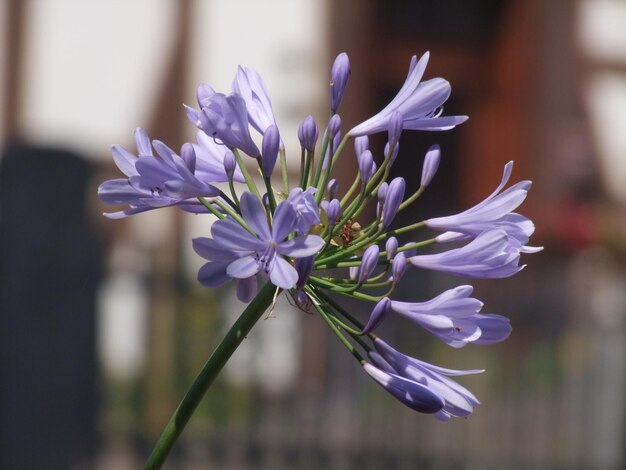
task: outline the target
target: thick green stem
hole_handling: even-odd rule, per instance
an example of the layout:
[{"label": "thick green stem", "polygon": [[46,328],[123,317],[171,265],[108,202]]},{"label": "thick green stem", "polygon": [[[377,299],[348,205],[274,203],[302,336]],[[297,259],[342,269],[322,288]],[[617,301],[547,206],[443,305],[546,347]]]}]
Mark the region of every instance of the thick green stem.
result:
[{"label": "thick green stem", "polygon": [[224,338],[210,357],[188,390],[186,394],[166,426],[144,468],[151,470],[161,468],[168,454],[215,378],[252,328],[271,304],[277,288],[272,284],[268,282],[251,302],[226,334]]}]

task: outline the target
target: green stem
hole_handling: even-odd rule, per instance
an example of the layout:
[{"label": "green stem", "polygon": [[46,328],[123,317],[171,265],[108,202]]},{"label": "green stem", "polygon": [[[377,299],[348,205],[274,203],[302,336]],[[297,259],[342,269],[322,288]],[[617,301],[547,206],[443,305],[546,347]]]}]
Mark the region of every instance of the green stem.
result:
[{"label": "green stem", "polygon": [[271,304],[277,288],[272,284],[268,282],[261,290],[243,312],[227,333],[208,360],[188,390],[186,394],[166,426],[146,464],[145,469],[157,469],[161,468],[168,454],[215,378],[252,328]]}]

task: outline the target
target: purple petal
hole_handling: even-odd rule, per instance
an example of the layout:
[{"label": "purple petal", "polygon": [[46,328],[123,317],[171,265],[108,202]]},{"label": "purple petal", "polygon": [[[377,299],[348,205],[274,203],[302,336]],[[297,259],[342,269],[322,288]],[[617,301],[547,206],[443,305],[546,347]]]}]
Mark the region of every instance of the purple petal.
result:
[{"label": "purple petal", "polygon": [[298,280],[298,274],[295,268],[279,255],[275,259],[270,272],[269,273],[271,282],[278,287],[285,289],[290,289],[295,286]]},{"label": "purple petal", "polygon": [[260,266],[255,257],[250,255],[238,259],[230,263],[227,268],[226,271],[228,275],[234,278],[243,279],[256,275],[260,270]]},{"label": "purple petal", "polygon": [[284,255],[296,258],[308,257],[314,255],[324,246],[325,242],[322,238],[316,235],[307,235],[305,236],[301,236],[282,242],[278,246],[278,252]]},{"label": "purple petal", "polygon": [[269,240],[271,237],[267,219],[267,214],[262,204],[256,196],[249,192],[245,192],[240,199],[240,205],[242,216],[250,228],[263,240]]}]

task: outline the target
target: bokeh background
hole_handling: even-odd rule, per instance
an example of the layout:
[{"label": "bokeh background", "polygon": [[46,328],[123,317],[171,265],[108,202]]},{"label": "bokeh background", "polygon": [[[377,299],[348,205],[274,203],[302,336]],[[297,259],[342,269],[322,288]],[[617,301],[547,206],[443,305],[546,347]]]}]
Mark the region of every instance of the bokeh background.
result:
[{"label": "bokeh background", "polygon": [[[506,161],[515,160],[514,180],[532,179],[535,184],[521,210],[538,226],[532,241],[546,250],[527,259],[529,266],[512,279],[472,283],[487,312],[507,314],[515,327],[510,340],[497,346],[452,350],[402,321],[386,321],[381,331],[397,348],[448,368],[487,368],[487,373],[462,380],[483,402],[469,419],[442,423],[404,408],[370,380],[318,319],[281,302],[272,317],[258,324],[205,399],[176,446],[165,468],[554,469],[626,469],[625,401],[626,377],[626,2],[620,0],[272,0],[0,0],[0,358],[0,469],[127,469],[140,467],[193,377],[242,308],[231,289],[206,290],[194,280],[201,261],[191,250],[190,238],[208,233],[208,220],[167,209],[116,221],[105,220],[95,194],[98,183],[117,174],[109,155],[112,142],[133,148],[132,131],[138,125],[175,148],[194,137],[181,103],[194,103],[195,86],[202,81],[228,92],[238,63],[252,67],[264,76],[290,156],[298,158],[297,125],[310,113],[321,123],[327,115],[329,68],[337,52],[348,51],[353,71],[341,113],[346,129],[381,109],[403,83],[411,55],[432,51],[426,77],[444,76],[454,88],[445,113],[470,115],[470,120],[450,133],[405,133],[395,171],[416,187],[423,153],[433,142],[442,145],[443,162],[432,188],[410,216],[410,220],[469,207],[494,190]],[[415,272],[400,295],[426,299],[465,280]],[[345,157],[345,174],[355,164]]]}]

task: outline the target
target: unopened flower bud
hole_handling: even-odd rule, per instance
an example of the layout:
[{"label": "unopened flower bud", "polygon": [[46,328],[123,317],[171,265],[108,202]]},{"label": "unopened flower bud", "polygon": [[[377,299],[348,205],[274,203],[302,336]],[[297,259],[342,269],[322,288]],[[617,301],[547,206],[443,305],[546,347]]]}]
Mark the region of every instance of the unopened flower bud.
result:
[{"label": "unopened flower bud", "polygon": [[328,182],[327,187],[327,195],[329,199],[330,200],[335,199],[337,195],[338,191],[338,187],[339,185],[336,179],[332,179]]},{"label": "unopened flower bud", "polygon": [[350,65],[348,56],[344,51],[336,57],[331,70],[330,93],[330,107],[333,114],[337,110],[342,100],[350,74]]},{"label": "unopened flower bud", "polygon": [[384,151],[384,155],[389,158],[389,163],[390,167],[395,161],[399,152],[399,143],[394,146],[392,150],[388,141],[385,147]]},{"label": "unopened flower bud", "polygon": [[405,191],[406,184],[404,178],[398,177],[392,180],[387,191],[387,195],[383,209],[382,223],[384,228],[387,228],[393,221],[403,200]]},{"label": "unopened flower bud", "polygon": [[276,162],[278,154],[280,142],[280,135],[278,129],[275,125],[270,125],[265,131],[263,135],[262,146],[262,155],[261,160],[262,170],[264,177],[270,177]]},{"label": "unopened flower bud", "polygon": [[363,152],[364,151],[369,149],[369,138],[366,134],[365,136],[355,137],[354,142],[355,154],[356,154],[358,158]]},{"label": "unopened flower bud", "polygon": [[236,161],[234,156],[232,152],[229,150],[225,152],[223,162],[225,172],[228,179],[232,181],[236,166]]},{"label": "unopened flower bud", "polygon": [[366,325],[363,329],[362,334],[368,334],[378,327],[390,311],[391,305],[391,300],[387,297],[383,297],[375,306],[372,311]]},{"label": "unopened flower bud", "polygon": [[367,150],[363,151],[358,158],[358,162],[361,181],[365,185],[372,177],[376,169],[376,168],[371,151]]},{"label": "unopened flower bud", "polygon": [[193,145],[190,143],[184,143],[181,149],[181,157],[185,163],[187,167],[192,174],[195,173],[196,161],[196,154]]},{"label": "unopened flower bud", "polygon": [[341,127],[341,119],[339,115],[335,113],[329,121],[327,129],[328,135],[330,139],[334,139],[338,132],[340,131]]},{"label": "unopened flower bud", "polygon": [[397,284],[400,280],[408,268],[407,259],[403,251],[395,255],[392,262],[392,278],[394,283]]},{"label": "unopened flower bud", "polygon": [[388,188],[388,184],[387,182],[383,182],[379,188],[377,192],[378,204],[377,202],[376,211],[376,216],[378,219],[381,215],[381,212],[384,204]]},{"label": "unopened flower bud", "polygon": [[397,252],[398,246],[398,241],[396,237],[390,237],[386,242],[385,251],[386,249],[386,256],[388,260],[392,260],[395,256]]},{"label": "unopened flower bud", "polygon": [[426,187],[429,185],[437,170],[440,162],[440,148],[438,145],[434,145],[429,148],[424,158],[421,180],[421,186]]},{"label": "unopened flower bud", "polygon": [[327,215],[329,225],[334,226],[338,219],[341,212],[341,207],[339,199],[334,199],[330,201],[323,201],[322,206],[325,211]]},{"label": "unopened flower bud", "polygon": [[357,281],[359,284],[365,282],[370,276],[373,272],[377,265],[380,251],[378,245],[372,245],[366,249],[362,257],[362,261],[357,274]]},{"label": "unopened flower bud", "polygon": [[403,129],[403,121],[404,119],[401,113],[397,111],[393,111],[390,116],[389,120],[388,129],[388,142],[390,147],[393,148],[397,147],[398,142]]},{"label": "unopened flower bud", "polygon": [[313,117],[309,115],[305,119],[301,124],[298,130],[298,137],[302,147],[307,150],[311,152],[313,151],[319,136],[319,130],[317,125]]}]

